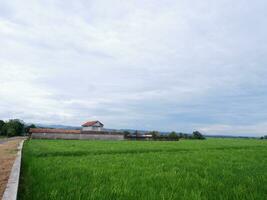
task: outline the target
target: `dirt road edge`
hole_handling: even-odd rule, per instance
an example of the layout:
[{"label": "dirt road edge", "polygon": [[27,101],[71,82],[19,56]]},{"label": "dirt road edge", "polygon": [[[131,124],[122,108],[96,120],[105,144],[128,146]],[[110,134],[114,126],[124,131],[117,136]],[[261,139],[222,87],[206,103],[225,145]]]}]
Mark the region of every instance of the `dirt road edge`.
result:
[{"label": "dirt road edge", "polygon": [[19,145],[17,155],[14,163],[12,167],[8,182],[3,196],[2,200],[15,200],[17,199],[17,195],[19,182],[20,175],[21,161],[22,151],[24,140],[22,140]]}]

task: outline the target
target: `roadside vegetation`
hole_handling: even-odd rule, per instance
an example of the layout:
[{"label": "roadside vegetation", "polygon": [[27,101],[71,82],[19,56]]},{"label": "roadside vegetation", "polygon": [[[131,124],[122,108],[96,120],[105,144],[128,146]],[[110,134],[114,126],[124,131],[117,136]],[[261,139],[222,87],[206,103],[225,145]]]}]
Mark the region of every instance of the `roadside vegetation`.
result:
[{"label": "roadside vegetation", "polygon": [[19,199],[23,200],[64,199],[112,199],[116,200],[157,199],[185,199],[189,200],[210,199],[238,199],[247,200],[256,199],[261,200],[266,198],[267,190],[267,145],[266,140],[248,139],[207,139],[205,140],[182,140],[178,142],[150,141],[101,141],[55,140],[30,140],[26,142],[23,150],[22,169],[19,192]]},{"label": "roadside vegetation", "polygon": [[17,119],[11,119],[7,121],[0,120],[0,137],[7,137],[18,136],[22,136],[28,134],[30,128],[34,128],[37,127],[33,124],[29,125],[27,125],[21,120]]}]

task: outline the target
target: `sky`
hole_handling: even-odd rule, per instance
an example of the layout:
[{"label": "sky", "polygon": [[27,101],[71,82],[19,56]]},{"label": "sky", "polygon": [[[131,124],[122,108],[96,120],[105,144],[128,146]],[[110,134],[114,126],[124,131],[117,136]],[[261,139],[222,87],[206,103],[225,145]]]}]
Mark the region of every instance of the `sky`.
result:
[{"label": "sky", "polygon": [[52,124],[79,125],[89,120],[99,120],[109,128],[126,128],[148,130],[191,132],[197,130],[205,134],[222,135],[262,136],[267,134],[267,11],[267,0],[201,0],[90,0],[61,1],[53,0],[26,0],[0,0],[0,119],[20,118],[26,122]]}]

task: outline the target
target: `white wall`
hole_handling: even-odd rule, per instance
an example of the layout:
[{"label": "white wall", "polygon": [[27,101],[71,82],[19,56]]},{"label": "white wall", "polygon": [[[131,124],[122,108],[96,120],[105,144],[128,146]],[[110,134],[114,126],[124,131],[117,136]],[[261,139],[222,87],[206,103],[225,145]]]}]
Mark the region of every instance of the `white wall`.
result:
[{"label": "white wall", "polygon": [[124,135],[120,134],[74,134],[66,133],[68,134],[60,133],[32,133],[31,138],[36,139],[78,139],[83,140],[81,139],[99,140],[124,140]]},{"label": "white wall", "polygon": [[91,126],[89,127],[83,127],[82,130],[85,131],[92,131],[92,127]]},{"label": "white wall", "polygon": [[102,127],[99,127],[92,126],[88,127],[83,127],[82,130],[85,131],[101,131],[102,129]]}]

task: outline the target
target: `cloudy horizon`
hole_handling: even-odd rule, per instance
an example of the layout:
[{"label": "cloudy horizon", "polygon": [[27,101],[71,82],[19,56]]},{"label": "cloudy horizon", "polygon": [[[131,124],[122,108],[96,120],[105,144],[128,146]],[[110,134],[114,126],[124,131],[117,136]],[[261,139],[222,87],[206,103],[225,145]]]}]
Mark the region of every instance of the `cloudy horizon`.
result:
[{"label": "cloudy horizon", "polygon": [[266,14],[267,2],[262,0],[249,1],[211,0],[198,1],[188,0],[170,1],[135,0],[123,1],[116,0],[108,1],[101,0],[83,1],[12,1],[2,0],[0,6],[0,119],[20,118],[26,122],[71,125],[77,126],[88,120],[99,120],[109,128],[126,128],[148,130],[191,132],[196,129],[206,134],[254,136],[267,135],[267,95],[266,91],[267,81],[267,12]]}]

